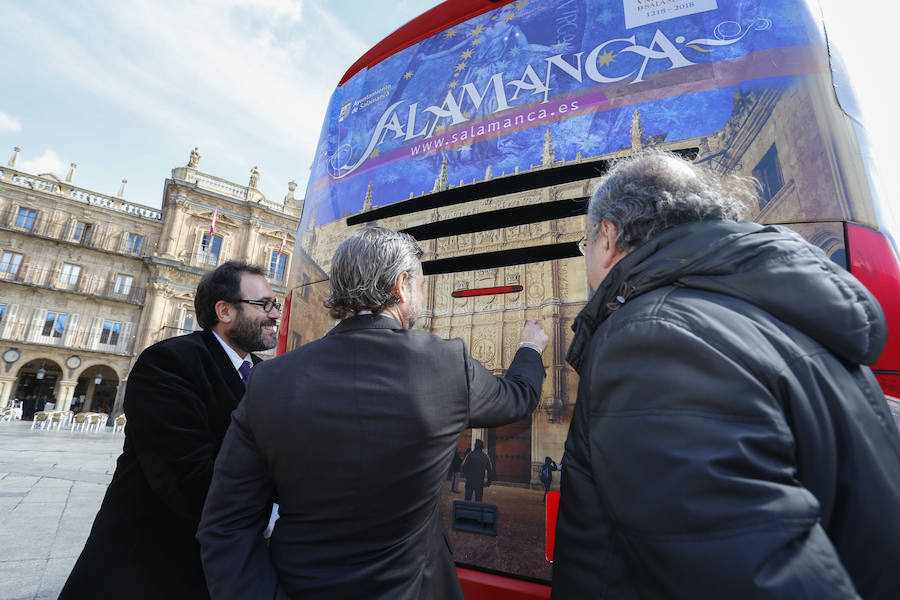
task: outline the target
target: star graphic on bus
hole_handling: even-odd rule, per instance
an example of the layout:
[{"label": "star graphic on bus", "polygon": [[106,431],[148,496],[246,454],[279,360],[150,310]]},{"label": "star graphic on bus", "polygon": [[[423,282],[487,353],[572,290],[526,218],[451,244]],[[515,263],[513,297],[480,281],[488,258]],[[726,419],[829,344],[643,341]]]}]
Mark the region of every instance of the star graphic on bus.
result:
[{"label": "star graphic on bus", "polygon": [[514,6],[515,9],[520,10],[526,6],[528,1],[524,0],[519,0]]},{"label": "star graphic on bus", "polygon": [[449,88],[452,89],[456,87],[457,87],[458,83],[457,81],[451,81],[448,85]]},{"label": "star graphic on bus", "polygon": [[403,75],[404,79],[409,80],[413,75],[413,71],[408,71]]},{"label": "star graphic on bus", "polygon": [[509,15],[508,13],[504,19],[505,22],[511,22],[517,15],[513,14],[515,13],[510,13]]},{"label": "star graphic on bus", "polygon": [[469,34],[469,36],[475,37],[480,35],[485,29],[483,26],[479,25],[473,29]]},{"label": "star graphic on bus", "polygon": [[373,149],[369,156],[371,159],[375,159],[379,156],[380,152],[379,148],[374,148],[376,149]]},{"label": "star graphic on bus", "polygon": [[468,49],[462,53],[460,57],[461,59],[465,60],[471,58],[473,54],[473,50],[472,49]]},{"label": "star graphic on bus", "polygon": [[445,38],[449,38],[454,37],[456,33],[456,29],[455,28],[447,31],[444,35]]},{"label": "star graphic on bus", "polygon": [[482,40],[482,38],[478,37],[474,39],[473,39],[471,43],[472,46],[476,46],[480,44]]},{"label": "star graphic on bus", "polygon": [[464,70],[467,66],[467,64],[465,61],[458,64],[457,64],[455,68],[456,72],[460,72]]},{"label": "star graphic on bus", "polygon": [[599,55],[597,59],[598,66],[601,67],[607,66],[615,61],[615,55],[610,51],[605,51]]}]

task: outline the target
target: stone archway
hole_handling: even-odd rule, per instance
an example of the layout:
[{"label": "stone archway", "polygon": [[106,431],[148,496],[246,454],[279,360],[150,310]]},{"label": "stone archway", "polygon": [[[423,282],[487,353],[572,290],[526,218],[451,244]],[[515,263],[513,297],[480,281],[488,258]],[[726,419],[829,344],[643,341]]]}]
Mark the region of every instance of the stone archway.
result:
[{"label": "stone archway", "polygon": [[14,399],[21,403],[23,420],[32,420],[34,413],[44,409],[47,403],[56,403],[56,398],[58,383],[63,373],[61,367],[51,359],[36,358],[23,365],[18,372],[13,395]]},{"label": "stone archway", "polygon": [[114,407],[119,384],[119,378],[115,370],[106,365],[95,365],[85,369],[79,376],[71,404],[71,410],[76,413],[84,411],[99,412],[111,414]]}]

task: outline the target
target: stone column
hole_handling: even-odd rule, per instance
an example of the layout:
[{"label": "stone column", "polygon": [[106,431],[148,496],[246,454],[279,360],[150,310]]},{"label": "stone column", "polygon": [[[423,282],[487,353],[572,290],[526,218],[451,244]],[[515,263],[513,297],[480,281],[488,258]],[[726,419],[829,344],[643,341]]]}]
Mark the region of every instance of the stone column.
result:
[{"label": "stone column", "polygon": [[[260,225],[255,220],[256,216],[251,213],[251,220],[248,224],[246,250],[246,255],[245,259],[252,264],[258,264],[257,255],[259,246],[260,234]],[[267,269],[269,265],[260,265]],[[260,262],[265,262],[265,258]]]},{"label": "stone column", "polygon": [[15,377],[9,378],[5,377],[0,380],[0,408],[4,408],[9,405],[15,383]]},{"label": "stone column", "polygon": [[119,380],[116,397],[110,419],[114,420],[117,417],[124,412],[123,402],[127,383],[127,378]]},{"label": "stone column", "polygon": [[59,381],[59,392],[57,408],[61,410],[70,410],[73,397],[74,397],[74,392],[77,385],[77,381]]},{"label": "stone column", "polygon": [[471,447],[474,451],[474,445],[476,440],[481,439],[485,444],[485,452],[487,452],[487,444],[485,436],[486,428],[473,428],[471,436]]},{"label": "stone column", "polygon": [[94,382],[94,377],[92,376],[89,380],[87,388],[85,392],[85,401],[83,411],[89,411],[93,405],[94,395],[94,391],[96,386]]},{"label": "stone column", "polygon": [[141,351],[158,340],[158,334],[162,326],[162,321],[164,317],[164,312],[167,302],[167,298],[171,296],[171,291],[159,283],[149,283],[147,287],[147,296],[144,310],[141,316],[141,321],[138,329],[139,333],[134,349],[134,354],[139,355]]},{"label": "stone column", "polygon": [[184,197],[176,196],[171,202],[166,211],[166,221],[160,238],[161,242],[160,256],[174,260],[179,247],[178,241],[182,233],[183,224],[188,203]]}]

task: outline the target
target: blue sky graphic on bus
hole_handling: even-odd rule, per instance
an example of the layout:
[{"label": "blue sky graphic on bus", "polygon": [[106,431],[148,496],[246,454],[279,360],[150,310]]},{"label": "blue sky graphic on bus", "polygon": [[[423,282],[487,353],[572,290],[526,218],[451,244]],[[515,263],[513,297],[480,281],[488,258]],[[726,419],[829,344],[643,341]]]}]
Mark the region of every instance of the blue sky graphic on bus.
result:
[{"label": "blue sky graphic on bus", "polygon": [[[301,231],[306,229],[315,210],[315,226],[361,211],[370,184],[375,207],[431,192],[445,156],[451,185],[484,180],[488,171],[493,178],[540,165],[546,133],[551,132],[556,161],[607,154],[630,146],[632,115],[638,109],[645,136],[670,142],[718,132],[731,115],[735,90],[761,85],[785,85],[790,77],[824,69],[801,50],[823,42],[807,38],[816,24],[797,22],[793,3],[776,0],[621,0],[600,3],[581,0],[521,0],[484,14],[420,42],[355,75],[332,95],[311,173]],[[752,58],[768,54],[767,81],[754,76]],[[771,79],[773,61],[784,67]]]}]

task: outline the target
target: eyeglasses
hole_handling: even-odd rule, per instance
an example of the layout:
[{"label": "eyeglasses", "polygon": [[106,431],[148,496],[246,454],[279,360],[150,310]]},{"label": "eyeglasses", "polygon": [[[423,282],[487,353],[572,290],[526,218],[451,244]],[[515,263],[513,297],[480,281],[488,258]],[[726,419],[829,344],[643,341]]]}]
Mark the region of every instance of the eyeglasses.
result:
[{"label": "eyeglasses", "polygon": [[582,237],[577,243],[578,248],[582,255],[586,254],[587,241],[586,237]]},{"label": "eyeglasses", "polygon": [[259,306],[263,308],[264,312],[269,312],[274,309],[280,312],[282,307],[281,303],[273,299],[261,300],[252,300],[240,299],[236,301],[254,305]]}]

